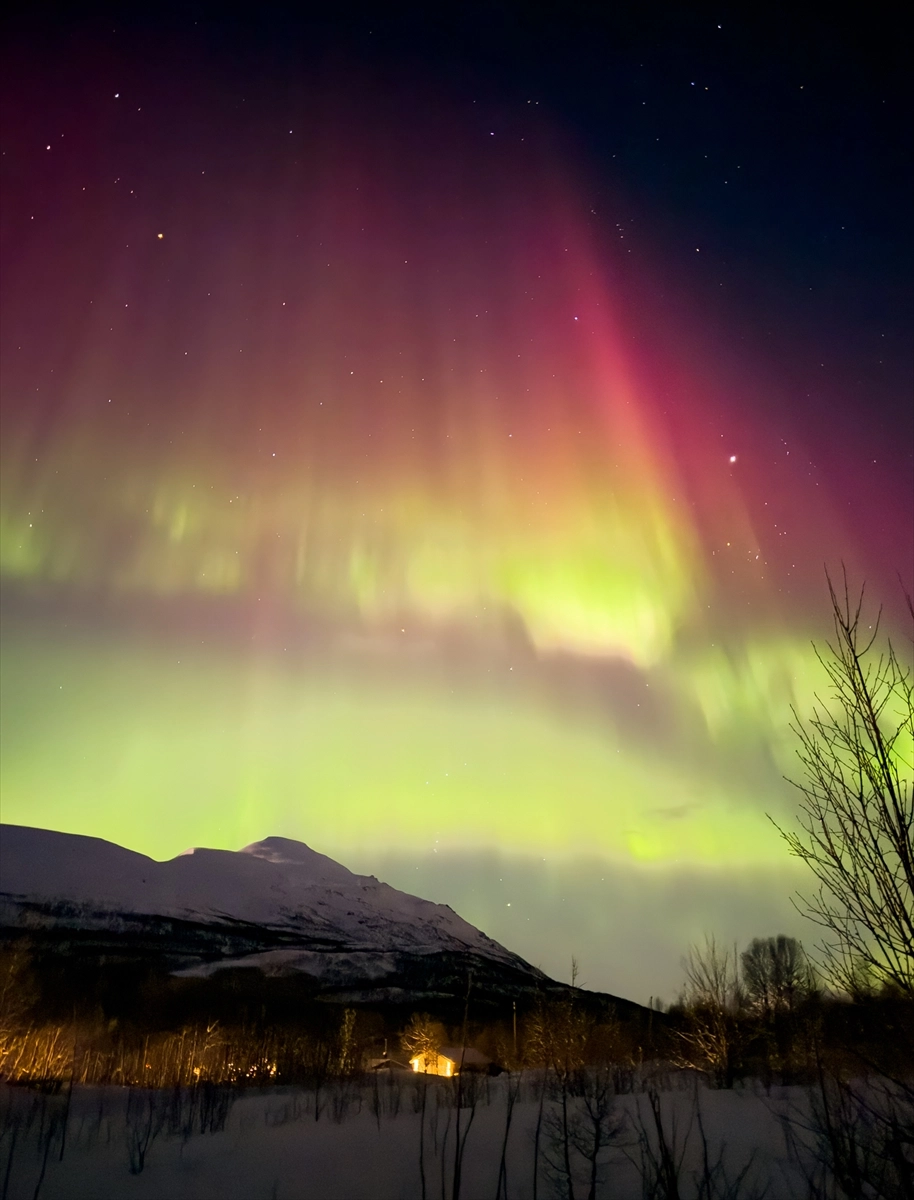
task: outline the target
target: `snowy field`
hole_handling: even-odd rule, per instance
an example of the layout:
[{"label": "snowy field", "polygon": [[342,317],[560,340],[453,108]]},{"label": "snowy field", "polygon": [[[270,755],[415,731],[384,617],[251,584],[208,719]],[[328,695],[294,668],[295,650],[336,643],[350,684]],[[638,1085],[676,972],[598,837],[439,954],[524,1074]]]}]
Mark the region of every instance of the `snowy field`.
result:
[{"label": "snowy field", "polygon": [[[0,1196],[5,1200],[100,1200],[104,1197],[150,1200],[408,1200],[453,1198],[458,1127],[455,1083],[405,1075],[356,1085],[335,1083],[323,1089],[155,1091],[109,1087],[82,1088],[52,1096],[18,1087],[0,1089]],[[661,1126],[679,1177],[681,1196],[802,1197],[808,1193],[803,1170],[813,1166],[814,1155],[797,1149],[792,1132],[806,1123],[810,1100],[801,1088],[713,1091],[676,1076],[659,1095]],[[459,1111],[461,1153],[459,1195],[466,1200],[568,1196],[561,1094],[554,1086],[544,1098],[538,1077],[482,1079]],[[608,1143],[597,1155],[596,1185],[593,1191],[593,1126],[581,1096],[568,1099],[568,1161],[574,1178],[574,1196],[643,1199],[643,1184],[662,1157],[648,1092],[614,1096],[598,1120]],[[537,1123],[540,1127],[538,1179],[534,1193],[533,1169]],[[713,1183],[713,1191],[700,1191],[702,1179]]]}]

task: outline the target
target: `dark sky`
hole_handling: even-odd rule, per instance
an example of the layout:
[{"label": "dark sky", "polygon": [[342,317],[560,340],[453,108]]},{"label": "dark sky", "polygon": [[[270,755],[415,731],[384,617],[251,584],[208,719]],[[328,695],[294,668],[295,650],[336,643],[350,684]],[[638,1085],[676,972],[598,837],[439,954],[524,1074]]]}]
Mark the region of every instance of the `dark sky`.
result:
[{"label": "dark sky", "polygon": [[[836,441],[851,436],[863,454],[888,455],[910,475],[912,355],[910,78],[907,40],[891,6],[848,11],[760,6],[754,14],[691,6],[478,4],[453,5],[311,5],[221,10],[226,6],[16,6],[5,22],[5,237],[13,241],[17,206],[42,202],[42,181],[15,159],[24,138],[50,136],[65,115],[91,120],[112,90],[155,106],[155,117],[141,128],[96,129],[97,168],[121,169],[125,156],[148,161],[186,151],[193,131],[216,138],[225,154],[258,123],[291,118],[313,103],[313,82],[320,77],[332,89],[400,94],[399,115],[434,123],[435,92],[499,138],[510,138],[530,122],[523,103],[532,98],[563,144],[587,164],[578,181],[598,214],[592,234],[611,241],[622,204],[637,220],[640,247],[698,311],[709,334],[779,364],[784,409],[813,433],[834,424]],[[784,413],[772,397],[772,420]]]}]

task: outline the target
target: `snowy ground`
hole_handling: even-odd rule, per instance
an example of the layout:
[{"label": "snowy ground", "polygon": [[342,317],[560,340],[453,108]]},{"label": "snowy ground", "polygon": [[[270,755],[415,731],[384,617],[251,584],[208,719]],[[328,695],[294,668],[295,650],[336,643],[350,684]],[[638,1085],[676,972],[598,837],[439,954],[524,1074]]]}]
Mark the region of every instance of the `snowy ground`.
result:
[{"label": "snowy ground", "polygon": [[[357,1085],[332,1084],[322,1090],[278,1088],[263,1091],[175,1093],[111,1087],[75,1088],[72,1094],[46,1095],[22,1088],[0,1088],[0,1200],[103,1200],[361,1200],[452,1200],[457,1112],[454,1083],[406,1075]],[[685,1077],[674,1077],[660,1096],[662,1121],[679,1162],[682,1200],[697,1195],[703,1152],[695,1106],[701,1115],[711,1165],[719,1161],[716,1195],[750,1198],[763,1194],[788,1200],[808,1194],[801,1166],[789,1147],[788,1118],[804,1120],[810,1105],[803,1089],[710,1091]],[[509,1091],[518,1081],[481,1079],[475,1106],[460,1109],[461,1137],[466,1135],[460,1193],[464,1200],[497,1200]],[[654,1151],[658,1142],[646,1092],[616,1096],[607,1125],[617,1129],[601,1156],[597,1197],[642,1200],[640,1129],[646,1128]],[[508,1200],[533,1197],[534,1134],[539,1110],[540,1081],[531,1075],[522,1081],[509,1132],[505,1165]],[[553,1167],[563,1156],[557,1125],[562,1111],[559,1097],[544,1102],[538,1197],[560,1195]],[[590,1165],[572,1149],[576,1197],[588,1197]],[[726,1190],[748,1163],[750,1167],[738,1191]],[[571,1104],[571,1113],[583,1110],[579,1099]]]}]

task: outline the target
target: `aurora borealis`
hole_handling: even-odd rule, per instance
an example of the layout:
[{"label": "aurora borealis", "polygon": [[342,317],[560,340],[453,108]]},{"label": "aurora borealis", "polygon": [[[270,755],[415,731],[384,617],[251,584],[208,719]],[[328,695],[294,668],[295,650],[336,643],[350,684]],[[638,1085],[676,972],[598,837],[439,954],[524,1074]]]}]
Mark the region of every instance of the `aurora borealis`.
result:
[{"label": "aurora borealis", "polygon": [[[910,372],[891,295],[854,343],[829,303],[799,309],[797,275],[820,279],[786,234],[772,264],[750,232],[742,264],[691,227],[685,199],[651,207],[640,192],[638,156],[620,167],[548,100],[523,93],[519,71],[475,89],[383,51],[319,53],[292,67],[276,32],[256,43],[187,29],[104,33],[91,21],[44,48],[26,22],[5,84],[0,559],[2,574],[2,820],[101,836],[162,858],[195,844],[234,848],[272,834],[299,838],[350,866],[440,901],[556,976],[577,953],[587,983],[642,999],[676,987],[679,953],[706,928],[730,937],[804,931],[788,900],[798,877],[765,814],[790,814],[791,706],[807,712],[819,677],[810,642],[828,627],[822,563],[841,564],[885,601],[892,629],[912,573]],[[753,174],[752,140],[740,152],[729,173]],[[720,154],[728,141],[711,121],[705,142]]]}]

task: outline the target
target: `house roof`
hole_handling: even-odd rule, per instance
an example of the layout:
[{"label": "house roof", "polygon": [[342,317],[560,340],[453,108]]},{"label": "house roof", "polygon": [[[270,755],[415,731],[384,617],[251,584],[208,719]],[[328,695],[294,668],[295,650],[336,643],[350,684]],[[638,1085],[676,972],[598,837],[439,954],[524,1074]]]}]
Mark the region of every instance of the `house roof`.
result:
[{"label": "house roof", "polygon": [[473,1047],[456,1047],[440,1046],[437,1051],[438,1055],[449,1059],[459,1066],[462,1062],[464,1066],[488,1066],[492,1060]]}]

